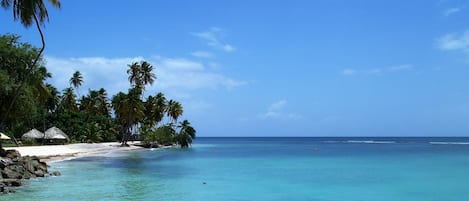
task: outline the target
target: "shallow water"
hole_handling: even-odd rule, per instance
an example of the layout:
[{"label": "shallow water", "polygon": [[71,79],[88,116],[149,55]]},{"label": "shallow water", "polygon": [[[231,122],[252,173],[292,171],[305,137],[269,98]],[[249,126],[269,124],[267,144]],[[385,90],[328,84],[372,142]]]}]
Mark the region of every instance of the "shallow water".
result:
[{"label": "shallow water", "polygon": [[325,201],[391,201],[400,200],[459,201],[469,199],[469,138],[199,138],[191,149],[185,150],[175,149],[135,151],[112,157],[90,157],[61,162],[52,164],[51,170],[60,170],[63,176],[29,180],[27,185],[18,189],[18,193],[4,196],[0,196],[0,200],[185,200],[189,201],[198,200],[302,200]]}]

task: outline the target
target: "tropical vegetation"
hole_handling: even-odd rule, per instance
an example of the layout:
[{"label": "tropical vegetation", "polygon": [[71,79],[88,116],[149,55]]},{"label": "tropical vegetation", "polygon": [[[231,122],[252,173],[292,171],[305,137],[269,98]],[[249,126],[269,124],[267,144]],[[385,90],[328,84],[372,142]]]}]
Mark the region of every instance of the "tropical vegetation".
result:
[{"label": "tropical vegetation", "polygon": [[[45,81],[52,76],[47,70],[42,54],[45,48],[44,36],[41,28],[49,19],[47,7],[43,0],[0,0],[0,6],[7,10],[13,10],[13,20],[19,20],[24,27],[36,26],[41,39],[41,48],[34,47],[28,43],[20,42],[20,36],[9,34],[0,36],[0,131],[7,133],[16,140],[23,133],[32,128],[43,130],[52,126],[60,127],[75,142],[86,142],[121,141],[124,147],[130,139],[138,139],[143,141],[147,144],[161,143],[166,144],[178,144],[182,147],[188,147],[195,136],[195,131],[187,120],[177,123],[178,118],[183,114],[183,106],[175,100],[167,100],[162,92],[145,97],[144,93],[147,86],[154,83],[156,76],[153,72],[153,66],[146,61],[134,62],[128,65],[129,69],[127,70],[130,87],[127,92],[120,92],[110,97],[105,89],[90,89],[86,95],[80,95],[79,88],[84,83],[84,78],[80,71],[75,71],[69,81],[71,86],[61,91]],[[60,0],[48,0],[49,4],[57,9],[61,8]],[[167,124],[161,123],[167,118]]]},{"label": "tropical vegetation", "polygon": [[45,81],[52,76],[47,70],[44,59],[41,55],[36,65],[32,67],[34,61],[41,50],[27,43],[21,42],[19,35],[0,35],[0,130],[17,139],[24,133],[33,128],[43,131],[48,128],[54,126],[61,128],[70,138],[74,142],[97,142],[120,141],[124,147],[129,140],[142,140],[146,145],[165,144],[177,144],[183,147],[189,147],[196,132],[187,120],[177,122],[184,112],[182,104],[175,100],[167,100],[163,93],[144,95],[147,87],[153,84],[156,79],[153,66],[145,61],[130,63],[127,70],[129,85],[127,92],[120,92],[114,95],[110,96],[104,88],[92,89],[80,96],[78,90],[85,80],[81,72],[77,71],[70,75],[70,87],[61,90]]}]

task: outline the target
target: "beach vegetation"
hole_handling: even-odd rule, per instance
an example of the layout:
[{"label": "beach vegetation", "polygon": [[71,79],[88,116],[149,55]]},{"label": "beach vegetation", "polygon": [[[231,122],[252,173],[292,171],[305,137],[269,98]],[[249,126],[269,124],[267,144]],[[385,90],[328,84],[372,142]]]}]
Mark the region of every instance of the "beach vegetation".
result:
[{"label": "beach vegetation", "polygon": [[[146,61],[134,62],[128,65],[128,79],[130,86],[126,93],[121,91],[111,97],[104,88],[98,89],[89,89],[87,93],[81,96],[77,95],[79,86],[83,84],[85,79],[79,71],[75,71],[69,80],[71,86],[61,90],[45,81],[52,76],[47,70],[44,59],[39,57],[37,67],[31,69],[29,64],[33,61],[40,50],[27,43],[21,42],[18,35],[7,34],[0,36],[0,129],[14,138],[21,138],[22,134],[33,128],[43,131],[50,127],[55,126],[62,129],[69,137],[72,142],[85,142],[89,143],[100,142],[120,141],[124,147],[130,139],[136,139],[148,144],[163,145],[179,145],[183,147],[189,147],[195,137],[195,130],[187,120],[178,122],[184,111],[182,104],[174,99],[168,100],[163,93],[159,92],[145,97],[144,93],[147,86],[153,84],[156,78],[153,66]],[[15,108],[9,113],[7,112],[10,107]]]}]

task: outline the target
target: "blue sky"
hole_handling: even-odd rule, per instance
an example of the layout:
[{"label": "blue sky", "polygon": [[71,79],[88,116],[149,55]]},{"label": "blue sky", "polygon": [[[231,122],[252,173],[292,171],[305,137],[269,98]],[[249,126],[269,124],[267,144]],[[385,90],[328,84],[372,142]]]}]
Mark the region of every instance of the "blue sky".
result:
[{"label": "blue sky", "polygon": [[[76,69],[84,74],[85,83],[79,91],[83,94],[89,89],[106,88],[110,94],[126,90],[129,86],[125,72],[131,61],[146,60],[155,66],[158,79],[145,94],[165,93],[167,97],[179,100],[185,107],[184,116],[197,128],[199,136],[469,136],[469,128],[469,5],[469,1],[429,0],[397,1],[348,1],[344,0],[304,1],[157,1],[84,1],[62,1],[62,9],[58,11],[50,8],[50,21],[45,27],[47,67],[54,77],[48,81],[62,89],[69,86],[68,80]],[[39,46],[39,35],[34,28],[25,29],[17,22],[13,22],[11,13],[4,10],[0,12],[1,27],[0,33],[15,33],[23,36],[22,40]]]}]

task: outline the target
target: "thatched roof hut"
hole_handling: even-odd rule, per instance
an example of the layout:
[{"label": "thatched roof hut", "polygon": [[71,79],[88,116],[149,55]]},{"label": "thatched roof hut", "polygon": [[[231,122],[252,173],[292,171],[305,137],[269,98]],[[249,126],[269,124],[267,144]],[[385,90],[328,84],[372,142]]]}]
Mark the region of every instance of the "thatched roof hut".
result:
[{"label": "thatched roof hut", "polygon": [[45,139],[54,140],[62,140],[69,141],[69,137],[61,130],[55,126],[50,128],[45,131]]},{"label": "thatched roof hut", "polygon": [[22,135],[22,139],[43,139],[44,137],[44,133],[41,132],[36,129],[32,129],[26,133]]},{"label": "thatched roof hut", "polygon": [[10,140],[11,138],[6,135],[5,134],[0,132],[0,140]]}]

